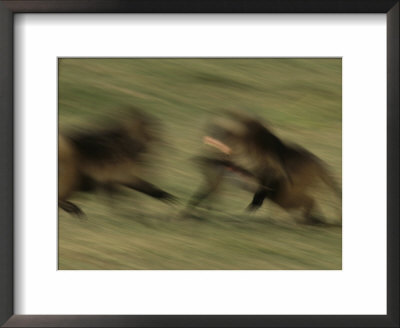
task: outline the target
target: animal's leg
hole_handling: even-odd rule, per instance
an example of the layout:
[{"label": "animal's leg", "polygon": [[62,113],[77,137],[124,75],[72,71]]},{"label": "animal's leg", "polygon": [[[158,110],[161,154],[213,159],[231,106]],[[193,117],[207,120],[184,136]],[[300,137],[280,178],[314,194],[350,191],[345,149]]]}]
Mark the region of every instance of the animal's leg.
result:
[{"label": "animal's leg", "polygon": [[76,205],[71,202],[63,200],[59,200],[59,207],[61,208],[68,213],[75,215],[80,218],[86,217],[83,211]]},{"label": "animal's leg", "polygon": [[83,174],[81,174],[80,177],[78,190],[81,191],[86,192],[90,192],[95,191],[98,186],[98,184],[95,180],[88,176]]},{"label": "animal's leg", "polygon": [[206,164],[203,168],[203,172],[205,181],[203,186],[199,188],[191,198],[187,204],[186,208],[198,206],[200,203],[216,191],[220,185],[225,171],[224,165],[218,162],[213,162],[211,158]]},{"label": "animal's leg", "polygon": [[269,198],[270,200],[275,201],[277,196],[278,196],[278,193],[281,189],[280,181],[276,180],[268,182],[266,178],[265,177],[262,181],[261,179],[261,184],[259,188],[254,195],[254,196],[252,201],[246,209],[252,211],[256,210],[262,205],[265,198]]},{"label": "animal's leg", "polygon": [[188,204],[188,207],[195,207],[197,206],[210,195],[217,189],[217,185],[209,185],[201,188],[193,195]]},{"label": "animal's leg", "polygon": [[139,178],[135,178],[133,181],[122,183],[125,186],[143,193],[148,195],[154,198],[169,202],[176,202],[176,198],[170,194],[164,191],[152,184],[144,180]]},{"label": "animal's leg", "polygon": [[322,219],[319,218],[313,214],[314,211],[316,206],[315,204],[315,200],[311,197],[307,195],[303,195],[303,209],[304,207],[303,216],[304,220],[303,223],[312,225],[324,223]]},{"label": "animal's leg", "polygon": [[216,192],[220,185],[222,180],[223,174],[223,169],[222,167],[217,169],[219,170],[213,175],[206,176],[207,181],[206,182],[204,186],[203,186],[193,195],[188,203],[187,207],[194,207],[198,206],[201,202],[207,198],[212,194]]},{"label": "animal's leg", "polygon": [[247,210],[252,211],[257,210],[262,204],[268,193],[268,191],[264,188],[260,188],[254,195],[252,202],[248,205]]}]

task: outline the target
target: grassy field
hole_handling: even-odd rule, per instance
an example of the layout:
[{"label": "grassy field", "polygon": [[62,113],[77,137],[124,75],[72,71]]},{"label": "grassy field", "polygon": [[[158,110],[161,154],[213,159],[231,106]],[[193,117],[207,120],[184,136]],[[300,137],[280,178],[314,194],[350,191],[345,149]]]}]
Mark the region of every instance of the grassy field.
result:
[{"label": "grassy field", "polygon": [[[252,269],[342,269],[342,232],[340,227],[310,227],[296,224],[291,216],[268,202],[256,213],[247,214],[244,210],[252,198],[251,194],[227,184],[213,202],[208,203],[212,208],[199,208],[191,218],[180,215],[184,205],[201,183],[201,174],[190,159],[204,150],[201,140],[204,122],[221,109],[239,109],[264,118],[281,138],[298,143],[314,153],[329,164],[338,182],[341,183],[341,123],[342,119],[341,100],[341,59],[61,59],[59,65],[59,124],[61,130],[93,126],[116,116],[116,108],[126,105],[133,105],[151,113],[162,121],[165,141],[158,149],[159,158],[146,178],[179,198],[180,203],[172,206],[158,201],[137,192],[128,190],[120,197],[110,201],[105,195],[77,193],[72,200],[85,211],[88,220],[80,220],[59,210],[59,269],[148,269],[152,270],[191,269]],[[328,222],[337,222],[340,206],[328,189],[322,188],[315,192],[321,208]]]}]

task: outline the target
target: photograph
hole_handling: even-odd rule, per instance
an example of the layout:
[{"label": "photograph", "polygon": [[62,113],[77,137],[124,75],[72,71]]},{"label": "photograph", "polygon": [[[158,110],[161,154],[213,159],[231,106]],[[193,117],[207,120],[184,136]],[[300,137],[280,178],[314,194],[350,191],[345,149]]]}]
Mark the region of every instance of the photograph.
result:
[{"label": "photograph", "polygon": [[342,58],[79,58],[59,57],[58,65],[58,270],[342,270]]},{"label": "photograph", "polygon": [[237,0],[217,2],[103,1],[0,0],[0,82],[2,90],[0,98],[0,197],[2,254],[0,258],[0,327],[132,327],[136,326],[283,327],[394,327],[399,325],[398,183],[399,125],[399,0],[311,1],[247,1]]}]

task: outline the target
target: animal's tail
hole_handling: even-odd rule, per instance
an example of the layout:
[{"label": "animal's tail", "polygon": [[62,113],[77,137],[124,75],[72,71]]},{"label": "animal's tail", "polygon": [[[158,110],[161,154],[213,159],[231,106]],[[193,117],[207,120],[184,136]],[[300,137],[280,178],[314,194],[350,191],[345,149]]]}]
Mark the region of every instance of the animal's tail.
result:
[{"label": "animal's tail", "polygon": [[326,164],[320,160],[319,161],[319,158],[317,163],[319,176],[324,183],[332,189],[339,200],[340,201],[340,205],[337,210],[338,219],[340,223],[337,225],[341,226],[342,222],[342,190],[341,188],[333,176],[330,170]]},{"label": "animal's tail", "polygon": [[328,167],[325,163],[318,159],[317,162],[319,175],[322,181],[333,190],[336,196],[341,200],[342,200],[342,192],[341,188],[333,176]]}]

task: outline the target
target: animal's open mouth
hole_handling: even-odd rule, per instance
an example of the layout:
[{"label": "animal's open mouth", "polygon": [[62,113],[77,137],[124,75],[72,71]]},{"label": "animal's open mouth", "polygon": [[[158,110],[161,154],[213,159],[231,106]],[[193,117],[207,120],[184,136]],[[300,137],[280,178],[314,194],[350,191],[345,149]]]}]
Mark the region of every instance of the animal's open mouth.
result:
[{"label": "animal's open mouth", "polygon": [[207,145],[209,145],[216,148],[222,152],[228,155],[230,155],[232,151],[231,148],[222,142],[216,139],[209,136],[204,136],[203,138],[203,142]]},{"label": "animal's open mouth", "polygon": [[[232,158],[226,157],[222,159],[220,158],[215,158],[203,157],[202,160],[206,163],[213,165],[222,166],[226,170],[235,174],[240,180],[246,184],[257,181],[256,177],[253,173],[246,169],[236,164],[232,160]],[[231,148],[222,142],[212,137],[208,136],[204,136],[203,139],[204,144],[209,145],[217,149],[223,153],[231,156],[232,152]],[[267,190],[272,190],[268,187],[264,187]]]},{"label": "animal's open mouth", "polygon": [[[231,155],[232,151],[231,148],[224,143],[212,137],[208,136],[204,136],[203,139],[204,144],[211,146],[217,149],[223,153],[227,155]],[[230,171],[236,173],[240,175],[249,177],[253,177],[253,175],[247,170],[233,163],[231,160],[226,159],[224,160],[219,161],[219,165],[220,164]]]}]

